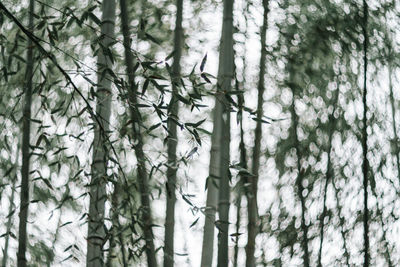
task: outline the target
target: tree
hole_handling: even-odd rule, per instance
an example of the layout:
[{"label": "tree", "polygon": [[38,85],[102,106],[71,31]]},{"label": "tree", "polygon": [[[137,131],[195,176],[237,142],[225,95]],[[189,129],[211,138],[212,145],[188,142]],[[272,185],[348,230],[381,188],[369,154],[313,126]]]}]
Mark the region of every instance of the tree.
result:
[{"label": "tree", "polygon": [[260,66],[258,86],[258,92],[256,125],[252,158],[252,168],[251,170],[253,175],[250,179],[250,191],[247,195],[248,199],[248,239],[246,247],[246,266],[251,267],[256,266],[254,254],[256,245],[255,242],[259,226],[257,222],[259,221],[258,216],[257,194],[258,188],[258,181],[260,162],[262,132],[263,114],[263,107],[264,101],[263,96],[265,89],[266,59],[267,54],[266,45],[266,34],[268,26],[268,18],[269,6],[268,8],[269,0],[262,0],[264,12],[263,17],[263,23],[260,30],[261,38],[261,47]]},{"label": "tree", "polygon": [[[174,264],[174,239],[175,217],[176,188],[177,176],[177,158],[176,153],[178,141],[177,132],[177,126],[174,120],[170,119],[168,122],[168,129],[169,135],[167,144],[168,148],[168,162],[167,173],[166,196],[166,211],[165,226],[164,249],[164,267],[172,267]],[[174,40],[174,48],[173,52],[174,54],[171,77],[172,82],[172,94],[169,106],[170,112],[169,116],[178,121],[178,99],[176,95],[178,91],[177,87],[180,82],[180,62],[182,53],[183,39],[182,18],[183,14],[183,0],[176,0],[176,6],[177,10],[175,23]]]},{"label": "tree", "polygon": [[[34,72],[33,74],[34,58],[33,54],[34,48],[33,42],[29,39],[28,41],[26,73],[25,77],[26,83],[24,108],[23,111],[23,124],[22,129],[23,133],[22,140],[22,155],[20,203],[18,239],[18,251],[17,255],[18,259],[17,263],[18,267],[23,267],[27,266],[26,252],[27,242],[27,233],[28,209],[30,200],[29,197],[29,187],[30,165],[30,151],[31,117],[32,93],[33,85],[32,87]],[[34,9],[35,1],[31,0],[29,3],[29,29],[32,33],[34,29]]]},{"label": "tree", "polygon": [[129,108],[132,126],[132,132],[133,148],[135,152],[137,163],[137,179],[141,202],[140,216],[143,233],[145,241],[145,249],[147,257],[147,263],[149,267],[153,267],[157,266],[155,247],[153,239],[154,239],[152,228],[153,225],[151,213],[150,191],[148,181],[148,177],[146,169],[146,160],[143,148],[143,138],[141,133],[142,121],[142,117],[139,111],[137,85],[135,81],[134,58],[131,49],[131,43],[129,27],[129,22],[127,5],[125,0],[120,0],[121,14],[121,19],[126,68],[128,76],[128,85],[127,87]]},{"label": "tree", "polygon": [[90,202],[88,219],[87,256],[86,267],[103,266],[104,262],[103,255],[103,248],[106,238],[104,228],[105,202],[107,197],[106,193],[107,173],[107,166],[109,149],[108,138],[110,126],[110,122],[112,90],[112,67],[113,61],[111,48],[113,41],[115,22],[115,0],[104,0],[102,3],[102,12],[101,35],[99,38],[99,49],[97,65],[97,81],[96,104],[96,117],[100,119],[95,121],[95,127],[94,138],[92,148],[93,152],[91,170],[90,195]]},{"label": "tree", "polygon": [[230,122],[230,103],[227,97],[231,89],[231,82],[233,78],[233,0],[224,0],[222,32],[221,34],[219,60],[217,90],[215,98],[215,106],[213,112],[213,123],[212,142],[209,171],[209,176],[206,181],[208,190],[205,214],[205,223],[203,235],[202,255],[201,266],[204,267],[211,266],[213,255],[213,244],[215,215],[218,203],[219,220],[216,224],[219,230],[218,247],[218,266],[227,266],[228,262],[228,239],[229,217],[229,202],[230,188],[229,183],[230,177],[229,166]]},{"label": "tree", "polygon": [[218,239],[218,267],[228,266],[229,218],[230,196],[230,182],[231,178],[230,169],[230,141],[231,137],[230,130],[231,102],[229,96],[231,89],[231,84],[234,77],[233,27],[233,0],[224,0],[223,15],[222,34],[220,44],[219,64],[217,88],[217,95],[216,102],[220,101],[221,109],[220,128],[216,130],[222,131],[220,143],[221,144],[220,165],[220,181],[219,196],[218,211],[219,215],[218,226],[219,230]]},{"label": "tree", "polygon": [[[190,265],[199,257],[193,241],[203,237],[202,265],[206,266],[230,264],[227,251],[232,252],[233,266],[281,266],[301,264],[305,266],[347,266],[354,264],[369,266],[398,266],[400,258],[396,254],[400,247],[395,240],[400,204],[398,122],[399,82],[395,77],[399,70],[398,21],[399,12],[395,1],[329,1],[323,0],[243,1],[212,1],[188,2],[172,0],[121,2],[120,8],[110,1],[35,0],[34,12],[30,12],[29,1],[7,0],[0,3],[0,178],[0,203],[22,202],[0,209],[0,242],[3,265],[24,265],[40,266],[80,264],[87,261],[90,266],[154,266],[162,259],[165,266]],[[20,222],[24,229],[20,230],[12,224],[20,210],[27,215]],[[207,177],[207,204],[202,203],[203,175]],[[221,13],[222,32],[211,19],[216,11]],[[31,89],[30,120],[26,112],[29,82]],[[22,136],[30,138],[25,144],[25,164],[22,164]],[[21,162],[15,162],[15,153],[20,142]],[[229,212],[237,218],[235,226],[229,224]],[[110,21],[102,8],[112,6]],[[121,27],[116,33],[106,34],[115,24]],[[233,198],[238,209],[231,212],[229,202]],[[16,253],[25,240],[24,257]],[[212,146],[209,160],[203,145]],[[231,115],[237,115],[237,124],[230,124]],[[204,215],[206,220],[204,227],[197,224]],[[216,248],[215,231],[218,231],[218,254]],[[33,49],[31,62],[25,54]],[[196,61],[208,50],[201,63]],[[30,121],[30,131],[23,130]],[[21,173],[24,179],[19,187]],[[115,11],[122,16],[115,18]]]},{"label": "tree", "polygon": [[367,155],[368,153],[368,141],[367,126],[368,128],[367,119],[367,73],[368,61],[367,57],[368,45],[368,35],[367,31],[368,17],[368,7],[366,1],[367,0],[363,0],[363,25],[362,25],[364,41],[363,42],[363,59],[364,63],[363,82],[363,118],[362,141],[363,159],[362,166],[363,176],[364,212],[363,216],[364,238],[364,267],[368,267],[370,262],[369,249],[369,221],[368,198],[368,184],[369,176],[368,178],[369,167]]}]

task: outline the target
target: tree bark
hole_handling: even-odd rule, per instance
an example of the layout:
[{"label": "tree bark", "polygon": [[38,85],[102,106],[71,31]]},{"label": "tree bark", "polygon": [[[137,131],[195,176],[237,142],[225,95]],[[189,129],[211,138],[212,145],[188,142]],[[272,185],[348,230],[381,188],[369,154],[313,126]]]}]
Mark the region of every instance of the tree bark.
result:
[{"label": "tree bark", "polygon": [[222,132],[220,136],[221,149],[220,158],[220,177],[219,200],[218,207],[219,217],[218,250],[218,267],[228,266],[229,217],[230,197],[230,173],[229,169],[230,165],[230,103],[227,99],[226,95],[231,91],[231,84],[234,77],[234,62],[233,39],[233,6],[234,0],[224,0],[222,35],[220,45],[219,71],[218,76],[218,84],[217,101],[219,100],[221,104],[221,127],[219,130]]},{"label": "tree bark", "polygon": [[250,191],[247,195],[248,203],[248,239],[246,247],[246,267],[255,267],[256,263],[254,255],[256,245],[255,241],[258,231],[258,206],[257,202],[258,180],[260,161],[261,144],[262,134],[262,128],[263,106],[264,101],[263,96],[265,89],[266,59],[267,54],[266,47],[266,33],[268,26],[268,15],[269,9],[268,4],[269,0],[262,0],[264,12],[263,17],[263,24],[261,28],[261,50],[259,79],[258,86],[258,93],[257,110],[256,114],[257,118],[256,124],[254,144],[252,158],[252,172],[253,176],[249,178],[250,186]]},{"label": "tree bark", "polygon": [[87,259],[86,263],[87,267],[98,267],[104,265],[103,246],[105,242],[104,220],[106,193],[107,171],[107,162],[108,152],[107,141],[109,129],[109,122],[111,111],[112,86],[111,82],[112,78],[110,74],[112,66],[112,62],[106,51],[111,53],[110,49],[113,41],[115,24],[115,0],[103,0],[102,5],[102,22],[101,27],[100,48],[97,65],[98,71],[97,75],[96,110],[96,115],[99,119],[99,122],[95,121],[95,128],[94,133],[92,163],[91,169],[90,196],[89,218],[87,244]]},{"label": "tree bark", "polygon": [[[247,180],[247,174],[240,174],[238,183],[236,204],[237,208],[236,219],[237,217],[236,226],[236,234],[234,251],[234,255],[233,266],[236,267],[238,266],[239,247],[238,245],[240,228],[241,216],[241,204],[244,188],[244,184]],[[244,98],[243,94],[238,96],[238,101],[240,116],[239,120],[240,128],[240,142],[239,146],[240,150],[240,167],[247,170],[247,161],[246,150],[244,140],[244,134],[243,123],[242,112],[244,104]],[[237,85],[237,91],[239,89]]]},{"label": "tree bark", "polygon": [[[169,135],[167,144],[168,148],[168,166],[167,173],[166,196],[166,213],[165,226],[164,249],[164,267],[174,267],[174,239],[175,217],[176,187],[177,161],[176,153],[178,140],[177,133],[177,125],[173,120],[169,119],[168,122],[168,127]],[[180,80],[180,61],[182,53],[183,37],[182,21],[183,5],[183,0],[177,0],[176,3],[177,10],[174,35],[174,53],[172,69],[172,97],[169,106],[170,112],[169,117],[176,119],[178,118],[178,102],[175,96],[178,92],[177,85]]]},{"label": "tree bark", "polygon": [[148,267],[153,267],[157,266],[156,255],[154,243],[154,238],[152,228],[153,223],[151,214],[150,191],[148,181],[148,177],[146,169],[146,161],[143,149],[143,138],[140,130],[142,118],[138,108],[137,89],[135,82],[134,58],[131,49],[131,42],[129,25],[128,10],[126,0],[120,0],[121,16],[121,22],[123,37],[123,42],[125,54],[125,62],[128,75],[128,89],[129,107],[132,123],[132,137],[134,141],[133,145],[137,161],[137,175],[138,185],[141,197],[141,223],[145,241],[145,249]]},{"label": "tree bark", "polygon": [[367,61],[368,38],[367,30],[368,16],[368,7],[366,1],[367,0],[363,0],[363,23],[362,27],[364,39],[363,46],[363,58],[364,62],[363,99],[363,120],[362,139],[363,161],[362,166],[363,176],[364,210],[363,220],[364,234],[364,267],[368,267],[370,263],[369,248],[369,222],[368,199],[368,171],[369,167],[367,155],[368,151],[367,141],[368,137],[367,132],[367,75],[368,59]]},{"label": "tree bark", "polygon": [[[32,40],[28,38],[27,59],[27,66],[25,76],[26,83],[25,96],[25,100],[23,112],[23,123],[22,146],[22,157],[21,180],[20,206],[19,219],[19,228],[17,260],[17,267],[26,267],[27,265],[26,253],[27,241],[27,225],[29,201],[29,183],[30,161],[30,129],[32,97],[33,66],[34,62],[33,53],[34,46]],[[29,7],[29,29],[32,33],[34,29],[34,0],[30,0]]]},{"label": "tree bark", "polygon": [[206,183],[208,188],[205,215],[205,223],[203,235],[202,255],[201,264],[202,267],[210,267],[212,264],[213,254],[214,232],[215,215],[218,204],[219,216],[218,228],[220,229],[218,244],[218,266],[227,266],[228,262],[228,242],[229,198],[230,191],[229,180],[229,155],[230,133],[230,106],[225,95],[231,88],[231,82],[233,78],[233,0],[224,0],[223,23],[220,45],[218,77],[216,98],[213,113],[214,124],[212,136],[212,144],[210,158],[209,176]]}]

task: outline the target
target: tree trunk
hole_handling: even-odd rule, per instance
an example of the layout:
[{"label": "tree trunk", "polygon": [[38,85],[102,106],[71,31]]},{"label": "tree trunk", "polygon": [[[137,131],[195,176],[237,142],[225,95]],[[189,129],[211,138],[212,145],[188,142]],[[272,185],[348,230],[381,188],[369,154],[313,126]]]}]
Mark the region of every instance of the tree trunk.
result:
[{"label": "tree trunk", "polygon": [[214,246],[214,231],[215,215],[217,210],[218,198],[218,190],[220,182],[220,150],[221,130],[220,132],[221,124],[221,105],[216,98],[215,106],[213,112],[214,125],[213,126],[213,131],[211,139],[212,144],[211,148],[210,157],[209,176],[206,181],[207,193],[207,198],[205,212],[205,223],[203,233],[201,267],[211,267],[212,265]]},{"label": "tree trunk", "polygon": [[[243,194],[244,188],[244,184],[247,183],[247,174],[240,174],[238,183],[236,204],[237,208],[236,219],[237,217],[236,226],[236,234],[234,251],[234,255],[233,266],[236,267],[238,266],[239,247],[238,245],[240,228],[241,216],[241,202]],[[242,112],[244,104],[244,96],[239,94],[238,98],[239,112],[238,117],[239,115],[240,133],[240,142],[239,146],[240,150],[240,167],[247,170],[247,161],[246,150],[244,140],[244,134],[243,123]],[[238,85],[236,90],[239,90]]]},{"label": "tree trunk", "polygon": [[263,24],[261,28],[261,50],[259,79],[258,86],[257,120],[256,124],[254,145],[252,159],[252,172],[253,176],[249,177],[250,187],[250,191],[247,195],[248,203],[248,239],[246,247],[246,267],[255,267],[256,264],[254,255],[256,243],[255,242],[256,236],[258,232],[258,207],[257,202],[258,180],[261,147],[262,129],[263,103],[264,103],[263,96],[265,89],[266,59],[267,54],[266,47],[266,33],[268,25],[268,14],[269,10],[268,5],[268,0],[263,0],[263,7],[264,11],[263,18]]},{"label": "tree trunk", "polygon": [[148,178],[146,168],[146,161],[143,149],[143,140],[140,128],[141,128],[141,115],[138,108],[137,89],[137,85],[135,84],[134,59],[131,49],[131,42],[129,25],[128,10],[126,0],[120,0],[121,16],[121,23],[123,35],[123,40],[125,55],[125,62],[128,75],[128,87],[129,107],[132,123],[132,136],[134,141],[133,145],[138,165],[137,166],[137,175],[138,185],[141,197],[141,221],[145,242],[145,249],[148,267],[153,267],[157,266],[155,248],[153,239],[154,239],[152,228],[153,222],[152,222],[150,198],[149,196],[150,192],[148,182]]},{"label": "tree trunk", "polygon": [[367,0],[363,0],[363,24],[362,26],[364,39],[363,46],[363,50],[364,54],[363,58],[364,62],[363,99],[363,121],[362,138],[363,160],[362,166],[363,176],[364,203],[364,214],[363,218],[364,236],[364,267],[368,267],[370,262],[369,251],[369,222],[368,199],[368,172],[369,166],[367,157],[368,149],[367,143],[368,139],[367,130],[367,70],[368,59],[367,61],[368,36],[367,32],[368,14],[368,7],[366,1]]},{"label": "tree trunk", "polygon": [[103,255],[103,246],[105,242],[104,220],[106,193],[107,169],[107,162],[108,150],[106,141],[108,137],[112,95],[111,82],[112,78],[108,70],[112,69],[112,62],[106,51],[111,52],[110,49],[114,38],[115,18],[115,0],[103,0],[102,5],[102,18],[100,44],[100,48],[97,65],[98,71],[98,76],[96,98],[96,115],[100,122],[95,121],[95,128],[93,144],[93,156],[91,169],[90,198],[89,216],[87,246],[87,267],[96,267],[103,266],[104,262]]},{"label": "tree trunk", "polygon": [[[27,266],[26,254],[27,240],[27,223],[28,217],[29,195],[29,183],[30,161],[30,132],[31,110],[32,94],[33,66],[34,62],[33,53],[33,42],[28,38],[27,59],[27,66],[25,76],[26,83],[25,96],[25,100],[23,112],[23,125],[22,148],[22,157],[21,180],[20,206],[19,221],[17,263],[17,267],[23,267]],[[34,25],[34,0],[30,0],[29,9],[29,30],[33,33]]]},{"label": "tree trunk", "polygon": [[234,63],[233,40],[233,6],[234,0],[224,0],[222,35],[220,45],[220,49],[218,81],[217,100],[221,105],[221,127],[219,130],[222,132],[220,136],[221,138],[220,142],[221,146],[220,157],[220,177],[219,200],[218,207],[219,216],[218,251],[218,267],[228,266],[229,217],[230,195],[230,116],[230,103],[227,99],[226,95],[231,91],[231,84],[234,77]]},{"label": "tree trunk", "polygon": [[218,203],[219,215],[219,220],[218,227],[220,231],[218,243],[218,266],[227,266],[228,262],[228,235],[229,197],[230,191],[228,174],[229,170],[230,118],[230,106],[225,95],[231,88],[231,83],[233,76],[233,0],[224,0],[224,9],[222,31],[220,45],[218,81],[215,105],[213,112],[214,125],[212,136],[212,144],[210,158],[209,176],[207,179],[207,197],[205,213],[205,223],[203,235],[201,267],[210,267],[212,264],[213,254],[214,232],[215,215]]},{"label": "tree trunk", "polygon": [[[166,196],[166,213],[165,226],[164,249],[164,267],[174,267],[174,232],[175,224],[176,180],[177,166],[176,159],[177,161],[176,153],[178,140],[177,137],[177,124],[172,120],[168,120],[168,128],[169,134],[167,146],[168,146],[168,166],[167,173]],[[183,38],[182,20],[183,6],[183,0],[177,0],[176,3],[177,11],[175,24],[174,41],[174,55],[172,69],[172,97],[169,106],[170,112],[169,117],[176,119],[178,118],[178,104],[176,96],[177,92],[177,85],[180,80],[180,61],[182,52]]]}]

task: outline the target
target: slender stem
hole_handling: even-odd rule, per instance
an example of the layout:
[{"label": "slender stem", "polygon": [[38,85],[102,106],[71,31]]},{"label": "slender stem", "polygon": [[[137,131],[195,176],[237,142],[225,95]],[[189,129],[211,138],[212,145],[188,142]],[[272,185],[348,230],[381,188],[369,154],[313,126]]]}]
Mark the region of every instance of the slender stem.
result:
[{"label": "slender stem", "polygon": [[209,176],[207,179],[207,197],[205,213],[205,222],[203,234],[202,254],[201,263],[201,267],[211,267],[213,258],[213,252],[215,215],[218,205],[219,220],[216,224],[219,230],[218,241],[218,267],[228,266],[228,241],[229,219],[229,206],[230,192],[229,177],[230,149],[230,105],[225,95],[231,90],[231,84],[234,75],[233,38],[233,4],[234,0],[224,0],[222,31],[221,34],[219,60],[217,91],[215,98],[215,106],[213,112],[214,125],[211,142],[212,142],[210,157]]},{"label": "slender stem", "polygon": [[[237,209],[236,216],[237,219],[236,224],[236,234],[234,253],[234,267],[237,267],[238,265],[239,246],[238,245],[240,228],[241,218],[241,203],[244,189],[244,185],[246,182],[248,175],[241,173],[239,176],[239,180],[237,186],[237,194],[236,205]],[[247,154],[245,145],[244,140],[244,134],[243,119],[242,114],[244,103],[244,95],[238,95],[238,104],[240,110],[238,114],[239,118],[240,130],[240,142],[239,146],[240,152],[240,167],[246,170],[247,168],[247,158],[246,154]],[[237,92],[239,89],[239,85],[237,79],[235,84]]]},{"label": "slender stem", "polygon": [[90,201],[88,219],[87,254],[86,261],[87,267],[100,267],[104,265],[104,258],[103,247],[106,241],[106,235],[104,229],[105,203],[107,196],[106,192],[107,174],[107,167],[109,152],[108,138],[110,123],[112,90],[111,75],[108,70],[112,70],[112,60],[106,51],[110,51],[113,43],[114,30],[115,26],[115,13],[116,7],[115,0],[103,0],[102,5],[102,13],[101,36],[99,41],[100,49],[97,60],[97,80],[96,103],[96,117],[101,118],[100,122],[94,120],[94,136],[92,148],[93,149],[91,171],[91,179],[89,187],[90,193]]},{"label": "slender stem", "polygon": [[[176,188],[177,170],[177,158],[176,153],[178,141],[177,132],[177,125],[172,119],[168,119],[168,129],[169,135],[167,144],[168,148],[168,160],[166,192],[166,213],[165,226],[164,249],[164,267],[173,267],[174,263],[174,239],[175,217]],[[182,21],[183,5],[183,0],[176,0],[177,13],[176,16],[174,36],[174,58],[172,68],[171,83],[172,81],[172,95],[169,107],[170,112],[169,116],[176,120],[178,117],[178,102],[175,96],[178,92],[177,84],[180,82],[180,62],[182,53],[183,37]]]},{"label": "slender stem", "polygon": [[[33,66],[34,62],[33,53],[34,46],[32,40],[28,38],[27,61],[27,65],[25,78],[26,82],[25,96],[25,100],[23,112],[23,126],[22,149],[21,187],[19,221],[17,263],[17,267],[26,267],[27,265],[26,253],[27,241],[27,225],[28,217],[29,195],[29,183],[30,161],[30,130],[32,94]],[[29,30],[33,33],[34,25],[34,0],[30,0],[29,9]]]},{"label": "slender stem", "polygon": [[269,0],[262,0],[264,12],[263,17],[263,24],[261,27],[261,52],[259,68],[258,95],[256,117],[257,115],[254,144],[252,158],[252,169],[251,171],[253,175],[250,179],[250,192],[247,196],[248,202],[248,239],[246,247],[246,267],[255,267],[256,261],[254,256],[256,244],[255,245],[255,240],[258,233],[258,206],[257,201],[258,181],[260,162],[262,131],[263,106],[264,102],[263,96],[265,89],[266,59],[267,55],[266,46],[266,34],[268,26]]},{"label": "slender stem", "polygon": [[363,55],[364,64],[363,99],[363,105],[364,109],[363,114],[362,144],[363,152],[363,161],[362,165],[363,175],[364,204],[364,214],[363,218],[364,236],[364,267],[368,267],[370,263],[369,248],[369,222],[368,199],[368,169],[369,169],[367,156],[368,150],[367,142],[368,137],[367,132],[367,76],[368,59],[367,61],[368,37],[367,31],[368,15],[368,7],[366,1],[367,0],[363,0],[363,34],[364,38],[363,47],[364,57]]},{"label": "slender stem", "polygon": [[156,255],[153,232],[152,227],[153,223],[151,214],[150,191],[148,181],[148,177],[146,169],[146,158],[143,149],[143,137],[140,130],[142,119],[142,117],[138,107],[137,86],[135,82],[134,57],[130,48],[131,46],[128,12],[127,4],[125,0],[120,0],[121,16],[121,23],[123,35],[123,40],[125,56],[125,62],[128,75],[128,87],[129,107],[132,123],[132,137],[134,141],[133,146],[138,164],[137,169],[137,177],[141,200],[141,223],[145,241],[145,248],[148,267],[153,267],[157,266]]},{"label": "slender stem", "polygon": [[218,238],[218,256],[217,267],[227,267],[229,262],[228,257],[229,223],[230,191],[230,175],[229,171],[230,163],[230,118],[231,106],[225,95],[231,91],[231,85],[234,75],[233,26],[233,8],[234,0],[224,0],[223,20],[221,41],[220,46],[220,50],[218,80],[218,85],[220,88],[220,93],[217,99],[221,104],[221,109],[220,118],[221,124],[218,130],[222,132],[220,136],[221,138],[219,141],[221,145],[220,162],[220,183],[218,205],[219,218],[218,227],[219,231]]}]

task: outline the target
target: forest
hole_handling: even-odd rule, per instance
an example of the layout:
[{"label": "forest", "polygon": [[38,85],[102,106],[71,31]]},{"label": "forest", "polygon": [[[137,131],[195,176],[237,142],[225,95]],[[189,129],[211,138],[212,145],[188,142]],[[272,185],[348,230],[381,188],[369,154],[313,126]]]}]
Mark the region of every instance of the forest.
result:
[{"label": "forest", "polygon": [[400,266],[400,132],[399,50],[400,6],[397,0],[81,0],[0,0],[0,258],[2,267],[82,266],[91,267],[144,266],[152,267],[193,266],[208,267],[305,266]]}]

